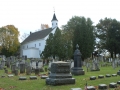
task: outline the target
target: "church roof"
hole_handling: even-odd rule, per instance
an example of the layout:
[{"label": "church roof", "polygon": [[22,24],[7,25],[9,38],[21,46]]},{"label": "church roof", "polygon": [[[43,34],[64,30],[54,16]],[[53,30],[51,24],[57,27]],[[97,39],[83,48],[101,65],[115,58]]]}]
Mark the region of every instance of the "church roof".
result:
[{"label": "church roof", "polygon": [[41,30],[30,34],[22,43],[22,44],[27,42],[36,40],[44,38],[49,34],[50,34],[53,29],[52,28],[48,28],[48,29]]},{"label": "church roof", "polygon": [[57,20],[58,21],[54,12],[53,19],[50,21]]}]

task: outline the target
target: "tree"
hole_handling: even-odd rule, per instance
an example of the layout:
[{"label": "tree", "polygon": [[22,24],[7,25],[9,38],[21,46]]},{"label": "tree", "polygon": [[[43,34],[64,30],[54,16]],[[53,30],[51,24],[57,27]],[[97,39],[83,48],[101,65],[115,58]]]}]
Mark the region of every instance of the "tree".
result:
[{"label": "tree", "polygon": [[85,59],[91,56],[92,52],[93,52],[94,40],[93,32],[94,28],[92,24],[92,22],[90,18],[85,19],[84,17],[75,16],[73,17],[68,21],[67,25],[64,25],[63,28],[64,32],[67,32],[69,37],[69,38],[73,44],[73,51],[75,51],[77,43],[79,46],[79,48],[82,54],[82,58]]},{"label": "tree", "polygon": [[54,34],[54,39],[53,40],[54,46],[53,50],[54,49],[53,51],[55,52],[53,52],[55,56],[60,58],[60,59],[64,57],[63,54],[64,56],[63,52],[64,54],[64,48],[62,47],[64,47],[62,42],[62,38],[61,31],[59,28],[57,28]]},{"label": "tree", "polygon": [[69,34],[63,32],[62,35],[62,41],[64,50],[63,48],[64,51],[63,52],[64,56],[63,54],[64,58],[65,59],[71,59],[73,55],[73,52],[72,41],[67,39],[69,39],[69,35],[68,37]]},{"label": "tree", "polygon": [[54,56],[53,51],[53,33],[50,33],[48,39],[46,40],[46,44],[44,50],[41,55],[42,57],[42,54],[44,58],[46,58]]},{"label": "tree", "polygon": [[116,19],[106,18],[103,20],[102,18],[96,26],[97,28],[97,33],[96,33],[98,38],[100,39],[100,44],[102,49],[107,49],[111,54],[112,59],[113,57],[113,53],[115,53],[115,57],[117,53],[120,53],[120,46],[119,48],[120,44],[120,21],[119,23]]},{"label": "tree", "polygon": [[26,33],[25,33],[21,36],[21,40],[23,41],[30,35]]},{"label": "tree", "polygon": [[55,60],[55,57],[58,57],[60,61],[62,58],[63,60],[71,56],[71,50],[70,52],[71,48],[70,47],[71,45],[69,41],[66,41],[65,37],[66,38],[65,34],[62,34],[60,29],[58,28],[57,28],[54,34],[50,33],[48,39],[46,41],[46,45],[43,52],[42,51],[41,57],[43,55],[44,58],[53,57]]},{"label": "tree", "polygon": [[20,44],[18,39],[19,33],[18,29],[13,25],[6,25],[8,26],[1,27],[0,30],[0,38],[1,50],[2,54],[7,55],[5,56],[10,56],[15,54],[16,53],[18,49]]}]

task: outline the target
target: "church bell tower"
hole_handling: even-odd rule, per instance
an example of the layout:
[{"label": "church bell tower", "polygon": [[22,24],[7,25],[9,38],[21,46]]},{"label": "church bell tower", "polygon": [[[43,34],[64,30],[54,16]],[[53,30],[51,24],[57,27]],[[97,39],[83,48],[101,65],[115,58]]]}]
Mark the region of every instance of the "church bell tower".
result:
[{"label": "church bell tower", "polygon": [[58,21],[56,17],[55,12],[51,21],[52,23],[52,29],[55,29],[53,28],[58,27]]}]

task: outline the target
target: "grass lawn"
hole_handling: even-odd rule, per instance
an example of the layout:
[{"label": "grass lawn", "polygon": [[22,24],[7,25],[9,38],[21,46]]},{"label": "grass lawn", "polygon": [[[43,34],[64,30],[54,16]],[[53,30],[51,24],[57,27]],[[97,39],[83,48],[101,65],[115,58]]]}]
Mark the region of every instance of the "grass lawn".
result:
[{"label": "grass lawn", "polygon": [[[85,75],[75,76],[72,77],[75,78],[76,82],[75,84],[66,85],[62,85],[56,86],[46,85],[45,80],[46,79],[41,79],[40,76],[37,76],[38,79],[36,80],[30,80],[29,77],[30,76],[36,75],[34,73],[30,75],[23,74],[19,74],[18,76],[8,77],[8,74],[5,74],[4,71],[5,70],[0,70],[0,87],[1,88],[4,88],[4,90],[70,90],[72,88],[82,88],[82,90],[84,90],[84,88],[87,80],[87,84],[89,85],[96,86],[96,87],[100,84],[105,84],[109,85],[109,83],[114,82],[116,82],[120,80],[120,76],[114,77],[110,77],[106,78],[106,77],[102,79],[98,79],[98,74],[99,75],[103,75],[105,76],[107,74],[116,74],[117,72],[120,68],[120,67],[118,67],[115,69],[114,69],[110,66],[106,67],[102,67],[101,66],[100,71],[96,71],[90,72],[91,71],[87,72],[86,69],[86,67],[83,67],[83,68],[85,71]],[[19,76],[25,76],[27,77],[27,80],[18,80],[19,78]],[[90,76],[96,76],[97,78],[96,80],[89,80]],[[5,76],[4,78],[1,77],[2,75],[6,75]],[[120,88],[118,89],[116,90],[120,90]],[[111,89],[109,90],[113,90],[115,89]],[[46,71],[45,73],[47,73]],[[1,89],[0,89],[0,90],[3,90]]]}]

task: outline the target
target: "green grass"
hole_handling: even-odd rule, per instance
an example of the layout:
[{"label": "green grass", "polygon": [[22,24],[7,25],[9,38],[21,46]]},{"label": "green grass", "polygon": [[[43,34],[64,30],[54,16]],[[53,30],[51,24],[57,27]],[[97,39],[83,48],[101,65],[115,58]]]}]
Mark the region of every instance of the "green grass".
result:
[{"label": "green grass", "polygon": [[[37,76],[38,79],[36,80],[29,80],[29,76],[35,75],[34,74],[34,73],[31,75],[21,74],[17,76],[11,77],[9,78],[8,76],[7,78],[8,74],[5,74],[4,71],[5,70],[0,70],[0,76],[5,75],[6,77],[2,78],[0,77],[0,88],[4,88],[6,90],[70,90],[72,88],[82,88],[82,90],[84,90],[85,84],[87,80],[87,83],[88,85],[97,86],[100,84],[105,84],[109,85],[109,83],[114,82],[116,82],[120,80],[120,76],[114,77],[112,77],[100,79],[97,78],[96,80],[89,80],[90,76],[94,76],[98,77],[98,75],[103,75],[105,76],[107,74],[116,74],[117,72],[120,68],[120,67],[118,67],[115,69],[114,69],[110,66],[106,67],[102,67],[101,66],[100,71],[96,71],[90,72],[91,71],[87,72],[86,69],[86,67],[83,67],[83,68],[85,71],[85,75],[75,76],[72,77],[75,78],[76,82],[75,84],[65,85],[60,85],[56,86],[46,85],[45,80],[46,79],[41,79],[40,76]],[[17,79],[19,79],[19,76],[26,76],[27,78],[27,80],[22,81]],[[45,73],[47,73],[46,71]],[[111,90],[113,90],[112,88]],[[120,90],[119,88],[118,90]],[[9,71],[10,73],[10,70]]]}]

